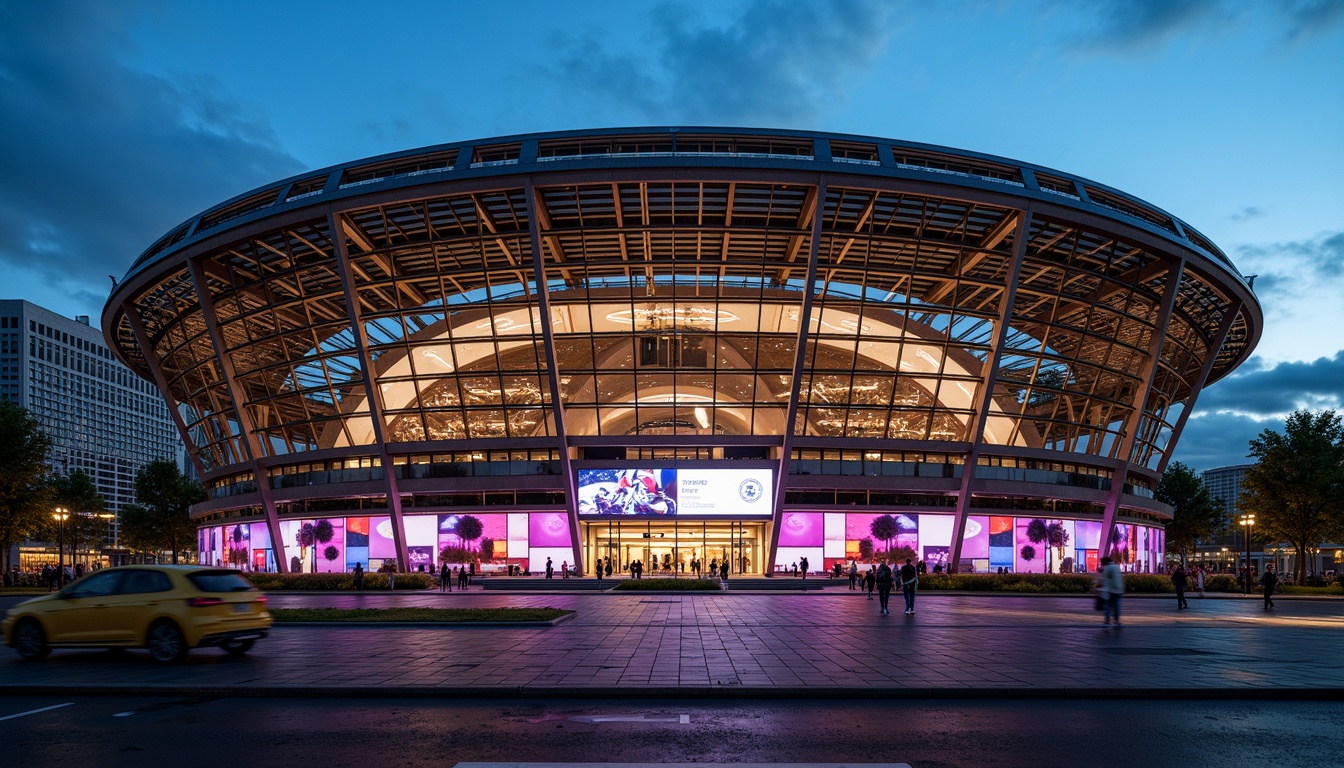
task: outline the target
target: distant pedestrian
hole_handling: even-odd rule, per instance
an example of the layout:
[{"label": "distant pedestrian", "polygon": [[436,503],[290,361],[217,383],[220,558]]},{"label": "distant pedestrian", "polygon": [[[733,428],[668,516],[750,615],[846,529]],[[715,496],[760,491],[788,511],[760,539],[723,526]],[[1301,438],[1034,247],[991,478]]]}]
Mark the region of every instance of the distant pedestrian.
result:
[{"label": "distant pedestrian", "polygon": [[720,564],[720,576],[722,581],[727,581],[729,576],[729,563],[727,559]]},{"label": "distant pedestrian", "polygon": [[875,575],[875,581],[880,603],[880,615],[889,615],[888,604],[894,581],[892,570],[888,563],[884,560],[877,568]]},{"label": "distant pedestrian", "polygon": [[459,589],[464,590],[467,588],[468,582],[468,574],[465,565],[459,565],[456,575]]},{"label": "distant pedestrian", "polygon": [[1187,584],[1187,576],[1183,566],[1178,563],[1170,576],[1177,598],[1178,606],[1178,610],[1187,608],[1188,604],[1185,597],[1185,591]]},{"label": "distant pedestrian", "polygon": [[442,562],[439,575],[439,584],[440,592],[451,591],[452,587],[451,581],[452,579],[452,572],[447,562]]},{"label": "distant pedestrian", "polygon": [[567,561],[562,561],[561,569],[562,575],[562,579],[569,579],[569,567]]},{"label": "distant pedestrian", "polygon": [[915,599],[918,580],[918,570],[912,563],[911,559],[907,558],[905,564],[900,571],[900,575],[906,607],[906,614],[912,616],[915,612]]},{"label": "distant pedestrian", "polygon": [[1102,557],[1101,566],[1096,575],[1096,581],[1099,594],[1103,601],[1103,611],[1104,625],[1111,625],[1113,616],[1115,629],[1120,629],[1120,599],[1124,592],[1124,577],[1119,565],[1115,563],[1108,557]]},{"label": "distant pedestrian", "polygon": [[353,574],[353,588],[356,590],[363,590],[364,572],[362,562],[356,562]]},{"label": "distant pedestrian", "polygon": [[718,562],[716,558],[714,558],[709,565],[709,571],[712,577],[717,576],[719,572],[718,567]]},{"label": "distant pedestrian", "polygon": [[388,590],[395,590],[395,579],[397,572],[397,567],[395,562],[391,561],[385,561],[385,565],[387,569],[388,577]]},{"label": "distant pedestrian", "polygon": [[867,593],[867,599],[872,600],[875,587],[876,577],[876,566],[870,566],[870,568],[864,575],[864,579],[863,583],[864,589]]},{"label": "distant pedestrian", "polygon": [[1275,570],[1275,566],[1271,563],[1267,567],[1260,579],[1260,583],[1263,589],[1264,610],[1273,610],[1275,606],[1272,597],[1274,590],[1278,583],[1278,578]]},{"label": "distant pedestrian", "polygon": [[604,571],[603,562],[599,559],[596,565],[595,571],[597,583],[600,589],[603,581]]},{"label": "distant pedestrian", "polygon": [[805,556],[799,559],[800,566],[802,579],[805,580],[809,569],[809,561]]},{"label": "distant pedestrian", "polygon": [[857,565],[855,561],[851,559],[851,561],[848,573],[849,581],[849,588],[852,592],[857,589],[858,574],[859,574]]},{"label": "distant pedestrian", "polygon": [[553,579],[553,566],[552,559],[548,557],[546,561],[545,570],[545,579]]},{"label": "distant pedestrian", "polygon": [[1198,596],[1202,599],[1204,597],[1205,579],[1205,571],[1203,566],[1197,566],[1196,571],[1196,588]]},{"label": "distant pedestrian", "polygon": [[605,563],[605,574],[607,577],[611,577],[613,573],[613,569],[610,558],[606,558]]}]

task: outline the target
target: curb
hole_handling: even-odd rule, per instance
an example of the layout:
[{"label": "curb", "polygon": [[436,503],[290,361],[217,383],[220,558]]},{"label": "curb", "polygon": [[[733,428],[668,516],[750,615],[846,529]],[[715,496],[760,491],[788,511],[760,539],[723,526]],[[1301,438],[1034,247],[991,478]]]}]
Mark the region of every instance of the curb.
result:
[{"label": "curb", "polygon": [[289,621],[275,621],[271,628],[422,628],[445,629],[496,628],[548,628],[573,619],[578,613],[572,612],[547,621],[484,621],[480,622],[458,621],[409,621],[405,622],[385,621],[355,621],[343,622],[339,621],[319,622]]},{"label": "curb", "polygon": [[942,688],[920,687],[889,688],[741,686],[737,685],[661,687],[565,686],[487,686],[465,687],[402,686],[209,686],[110,684],[73,686],[75,685],[0,685],[0,696],[183,696],[221,698],[306,698],[527,699],[717,699],[839,699],[1032,700],[1135,700],[1140,699],[1201,700],[1212,699],[1298,701],[1344,701],[1344,688],[1080,688],[1058,687],[1024,688]]}]

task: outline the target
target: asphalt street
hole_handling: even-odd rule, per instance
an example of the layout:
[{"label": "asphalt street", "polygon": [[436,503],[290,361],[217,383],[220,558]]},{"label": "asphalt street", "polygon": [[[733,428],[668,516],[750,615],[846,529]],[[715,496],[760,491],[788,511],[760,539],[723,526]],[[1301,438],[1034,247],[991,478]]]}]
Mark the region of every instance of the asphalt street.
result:
[{"label": "asphalt street", "polygon": [[864,701],[721,701],[710,699],[660,702],[611,698],[537,701],[437,700],[127,698],[110,697],[0,697],[0,751],[4,765],[60,767],[232,765],[339,768],[450,766],[459,761],[811,763],[908,763],[912,768],[1096,766],[1152,767],[1171,766],[1315,766],[1335,768],[1344,763],[1344,702],[1165,701]]}]

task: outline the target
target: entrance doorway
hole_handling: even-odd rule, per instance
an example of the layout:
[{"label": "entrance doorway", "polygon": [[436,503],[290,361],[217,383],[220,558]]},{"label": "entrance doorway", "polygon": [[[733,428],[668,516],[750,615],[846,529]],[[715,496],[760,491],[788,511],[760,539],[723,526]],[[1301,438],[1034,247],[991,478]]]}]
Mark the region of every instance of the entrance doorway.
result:
[{"label": "entrance doorway", "polygon": [[732,574],[763,574],[764,547],[768,545],[765,522],[730,520],[707,521],[611,519],[581,523],[585,562],[595,564],[599,558],[610,558],[614,575],[629,573],[629,564],[636,560],[643,562],[645,577],[693,576],[693,561],[700,561],[701,572],[707,572],[711,562],[720,563],[727,559]]}]

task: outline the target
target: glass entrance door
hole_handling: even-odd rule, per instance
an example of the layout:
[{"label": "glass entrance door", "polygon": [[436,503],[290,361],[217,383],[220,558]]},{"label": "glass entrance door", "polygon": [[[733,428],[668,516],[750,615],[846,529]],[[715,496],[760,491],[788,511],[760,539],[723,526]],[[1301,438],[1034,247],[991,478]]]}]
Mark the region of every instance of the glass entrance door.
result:
[{"label": "glass entrance door", "polygon": [[693,576],[693,564],[698,560],[701,573],[707,573],[711,564],[717,565],[727,560],[732,574],[758,574],[763,572],[763,548],[766,542],[766,522],[730,520],[701,521],[612,519],[582,523],[586,562],[596,564],[597,560],[610,561],[613,575],[629,575],[631,562],[643,562],[645,577]]}]

